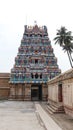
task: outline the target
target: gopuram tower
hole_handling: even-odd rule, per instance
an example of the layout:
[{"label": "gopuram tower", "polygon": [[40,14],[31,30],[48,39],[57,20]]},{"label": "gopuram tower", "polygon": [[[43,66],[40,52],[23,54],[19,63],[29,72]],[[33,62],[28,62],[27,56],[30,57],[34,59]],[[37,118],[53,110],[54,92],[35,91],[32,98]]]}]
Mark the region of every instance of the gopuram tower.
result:
[{"label": "gopuram tower", "polygon": [[20,100],[46,100],[48,91],[47,82],[49,80],[53,78],[61,73],[61,71],[58,67],[57,63],[57,59],[54,54],[53,51],[53,47],[52,49],[51,43],[48,36],[47,28],[46,26],[38,27],[38,25],[33,26],[29,26],[25,25],[25,28],[22,40],[21,41],[20,47],[19,47],[17,56],[15,58],[15,62],[14,66],[11,70],[10,85],[11,83],[10,92],[10,98]]}]

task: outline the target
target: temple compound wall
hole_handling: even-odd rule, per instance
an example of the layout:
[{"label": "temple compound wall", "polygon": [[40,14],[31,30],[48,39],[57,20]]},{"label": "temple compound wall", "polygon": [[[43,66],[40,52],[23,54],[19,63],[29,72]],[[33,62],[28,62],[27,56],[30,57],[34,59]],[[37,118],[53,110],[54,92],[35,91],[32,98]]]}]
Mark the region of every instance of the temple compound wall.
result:
[{"label": "temple compound wall", "polygon": [[58,76],[49,81],[48,82],[48,102],[51,101],[53,103],[54,102],[58,104],[61,103],[63,104],[65,112],[71,116],[73,117],[73,69],[72,69],[68,71],[62,74],[61,74]]},{"label": "temple compound wall", "polygon": [[9,79],[10,81],[9,73],[0,73],[0,99],[8,99],[9,97],[10,92],[10,88]]}]

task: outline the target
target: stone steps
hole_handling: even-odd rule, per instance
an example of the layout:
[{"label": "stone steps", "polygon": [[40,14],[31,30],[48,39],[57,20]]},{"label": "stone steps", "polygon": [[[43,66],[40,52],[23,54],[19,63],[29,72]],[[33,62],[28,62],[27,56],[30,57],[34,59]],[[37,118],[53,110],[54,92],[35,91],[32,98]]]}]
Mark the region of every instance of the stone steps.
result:
[{"label": "stone steps", "polygon": [[50,103],[48,104],[47,105],[47,109],[51,114],[56,113],[54,114],[59,113],[64,113],[64,108],[62,104],[58,103],[59,104],[55,103]]}]

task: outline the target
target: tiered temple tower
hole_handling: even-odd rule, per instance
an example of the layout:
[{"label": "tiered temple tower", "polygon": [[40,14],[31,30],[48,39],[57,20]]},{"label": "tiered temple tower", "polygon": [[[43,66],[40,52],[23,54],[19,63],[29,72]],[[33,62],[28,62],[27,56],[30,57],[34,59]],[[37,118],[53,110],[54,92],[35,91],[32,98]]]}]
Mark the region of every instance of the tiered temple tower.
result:
[{"label": "tiered temple tower", "polygon": [[53,47],[52,49],[51,43],[48,36],[47,28],[46,26],[38,27],[37,25],[33,26],[29,26],[25,25],[25,29],[22,40],[21,39],[21,44],[18,50],[18,53],[15,59],[15,64],[13,68],[11,70],[11,75],[10,82],[11,86],[10,91],[10,97],[14,99],[32,100],[46,100],[47,96],[47,81],[56,76],[60,74],[61,72],[61,71],[58,67],[57,63],[57,59],[54,54],[53,51]]}]

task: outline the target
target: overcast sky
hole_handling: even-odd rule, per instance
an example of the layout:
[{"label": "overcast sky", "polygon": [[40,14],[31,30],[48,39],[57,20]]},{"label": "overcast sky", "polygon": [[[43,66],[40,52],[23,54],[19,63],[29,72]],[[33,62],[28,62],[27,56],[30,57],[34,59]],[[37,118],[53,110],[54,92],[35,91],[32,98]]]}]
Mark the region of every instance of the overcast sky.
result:
[{"label": "overcast sky", "polygon": [[58,60],[58,63],[59,67],[62,71],[63,72],[71,68],[69,62],[66,52],[65,54],[62,49],[57,45],[55,45],[53,40],[56,35],[56,30],[60,28],[62,26],[64,26],[69,30],[73,32],[73,0],[0,0],[0,72],[10,72],[10,71],[13,66],[15,62],[14,60],[17,54],[18,50],[18,48],[20,45],[24,30],[24,26],[25,24],[30,25],[34,25],[34,21],[36,20],[38,25],[41,26],[46,25],[48,29],[49,38],[50,38],[52,46],[54,50],[54,53]]}]

